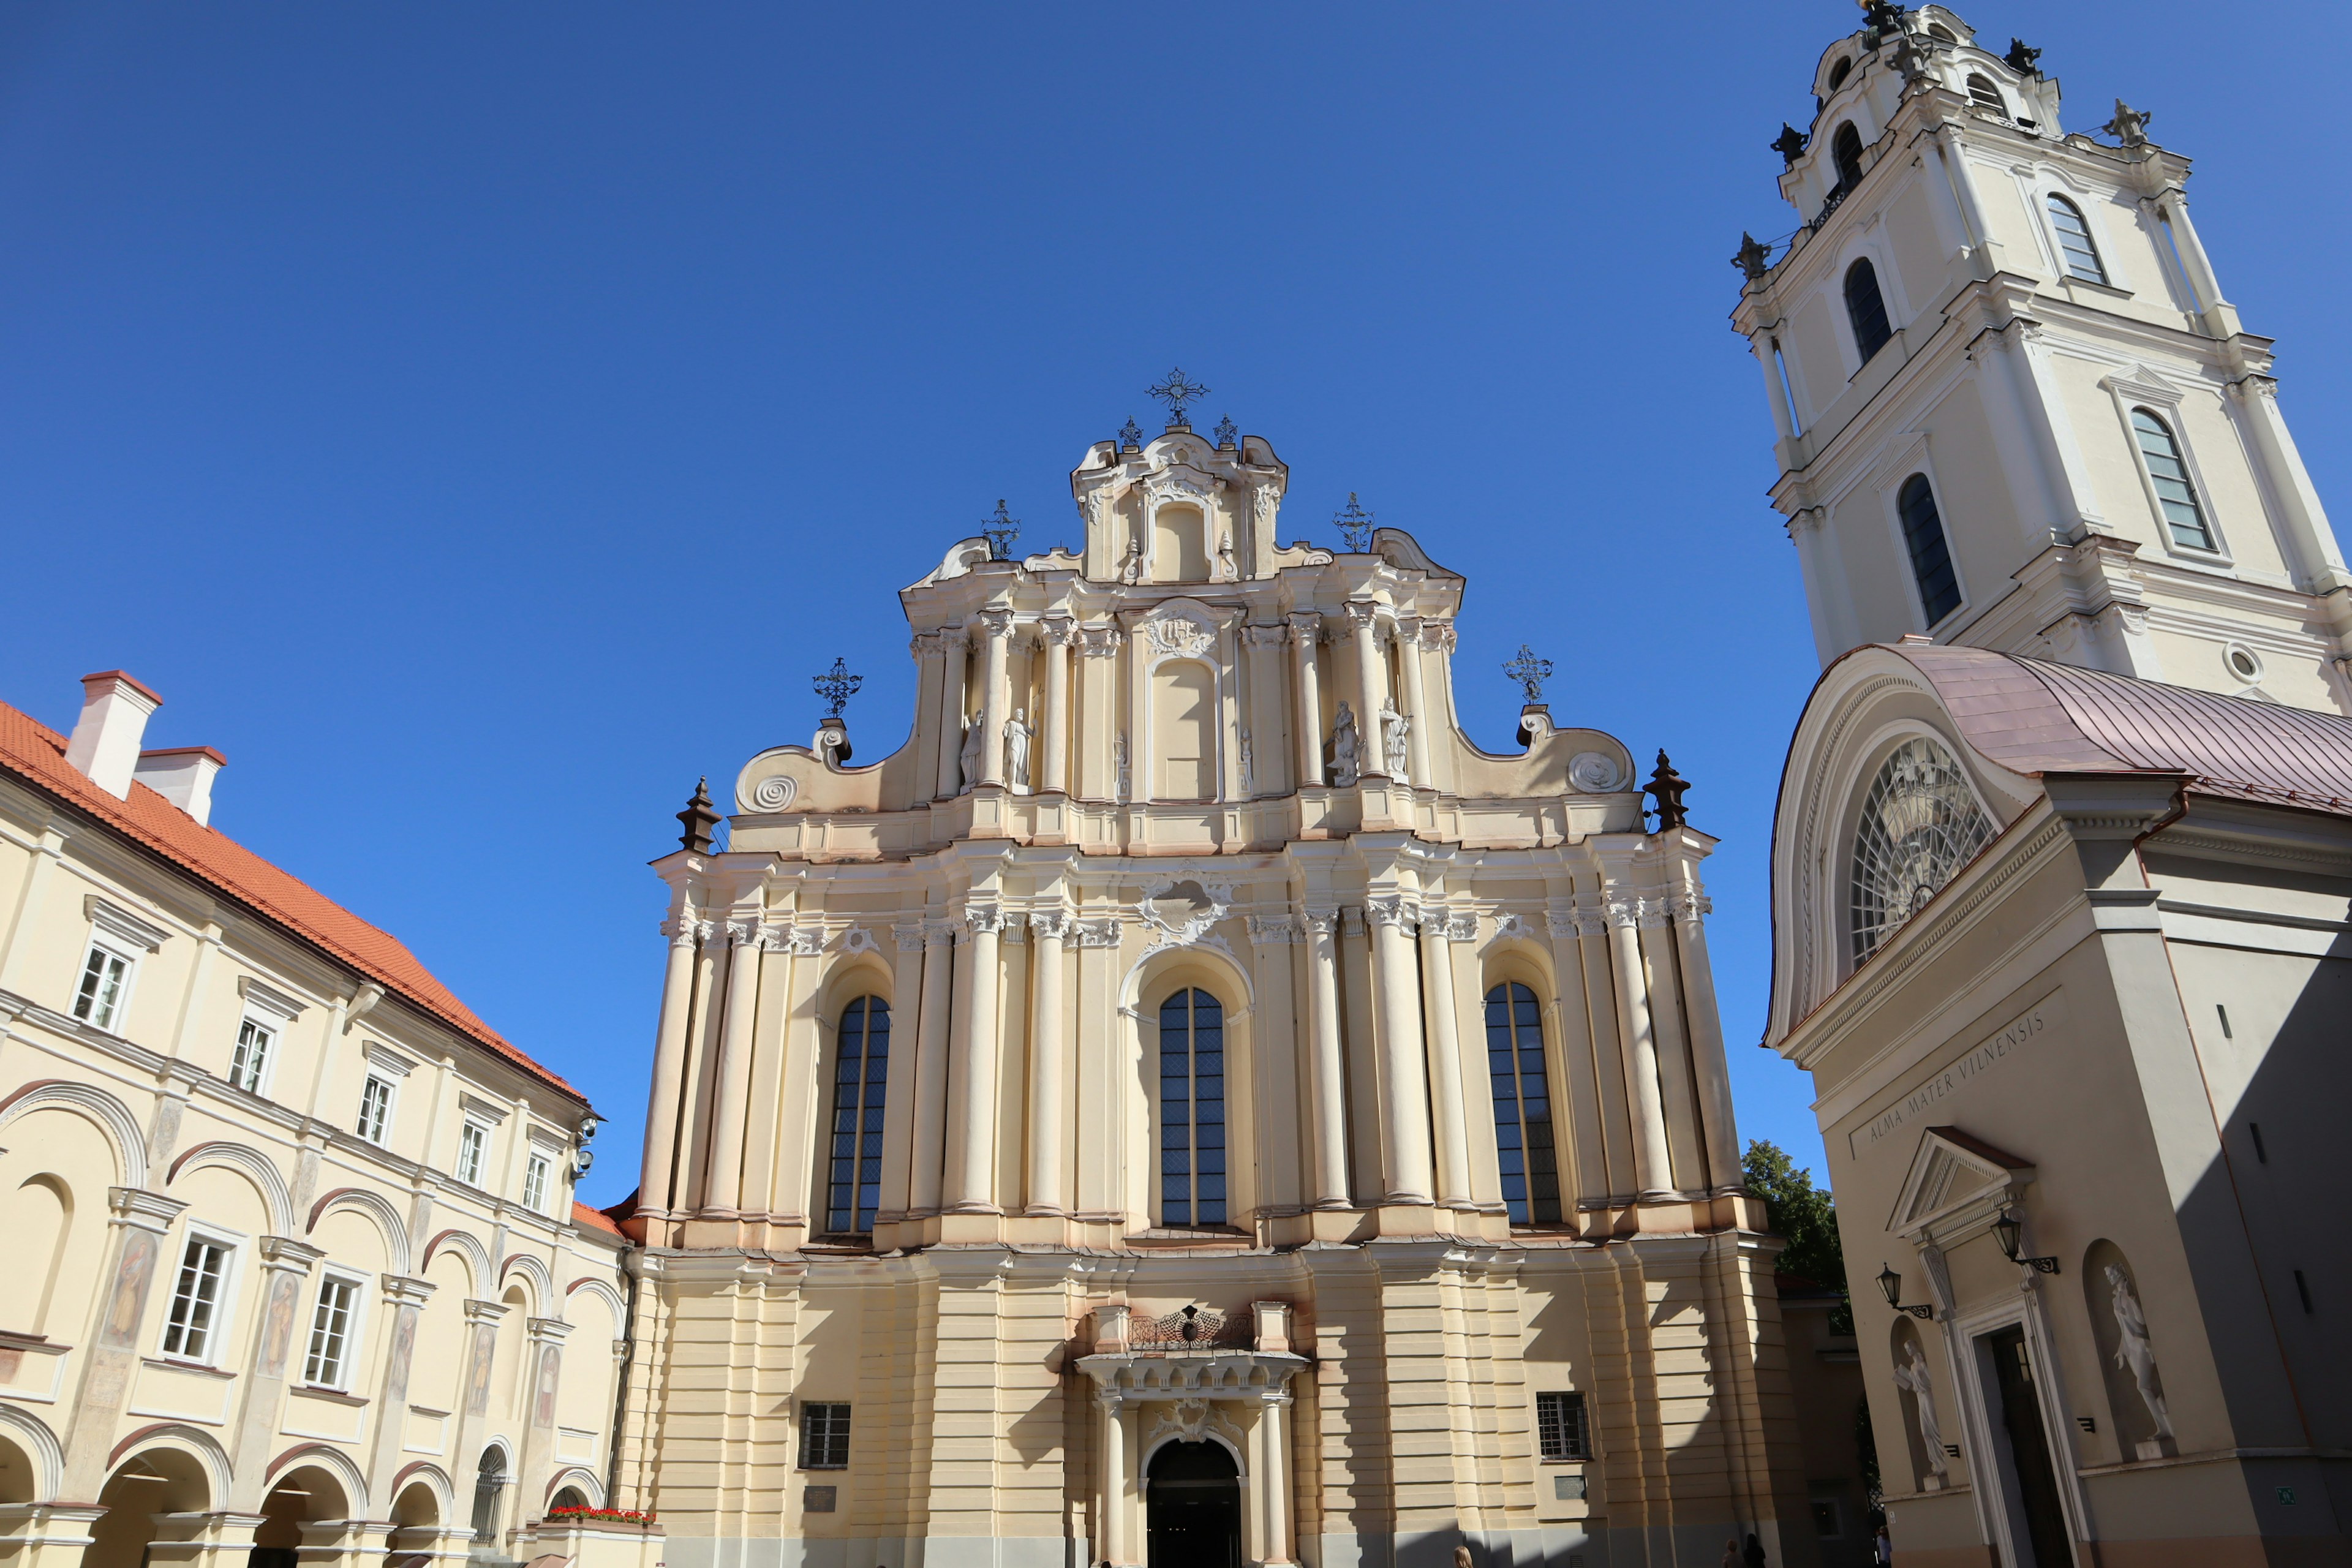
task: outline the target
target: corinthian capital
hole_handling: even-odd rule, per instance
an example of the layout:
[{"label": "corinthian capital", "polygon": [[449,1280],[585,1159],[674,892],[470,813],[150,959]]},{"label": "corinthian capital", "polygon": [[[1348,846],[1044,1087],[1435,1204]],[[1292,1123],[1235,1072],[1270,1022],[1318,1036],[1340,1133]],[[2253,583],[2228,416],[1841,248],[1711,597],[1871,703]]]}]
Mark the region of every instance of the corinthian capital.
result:
[{"label": "corinthian capital", "polygon": [[1007,610],[986,610],[982,612],[980,617],[986,635],[991,637],[1010,637],[1013,621],[1013,612]]},{"label": "corinthian capital", "polygon": [[1069,616],[1045,616],[1041,623],[1044,639],[1047,645],[1057,647],[1066,646],[1074,640],[1076,629],[1074,622]]},{"label": "corinthian capital", "polygon": [[1324,618],[1316,612],[1296,612],[1288,615],[1286,618],[1295,641],[1302,647],[1312,648],[1319,637]]},{"label": "corinthian capital", "polygon": [[1365,908],[1368,920],[1375,926],[1393,926],[1408,932],[1413,931],[1418,923],[1418,910],[1400,896],[1369,900]]},{"label": "corinthian capital", "polygon": [[1703,893],[1692,891],[1672,893],[1664,900],[1669,917],[1677,921],[1695,921],[1712,911],[1712,900]]},{"label": "corinthian capital", "polygon": [[1367,630],[1373,627],[1381,606],[1377,602],[1350,600],[1342,605],[1342,611],[1350,626],[1357,630]]}]

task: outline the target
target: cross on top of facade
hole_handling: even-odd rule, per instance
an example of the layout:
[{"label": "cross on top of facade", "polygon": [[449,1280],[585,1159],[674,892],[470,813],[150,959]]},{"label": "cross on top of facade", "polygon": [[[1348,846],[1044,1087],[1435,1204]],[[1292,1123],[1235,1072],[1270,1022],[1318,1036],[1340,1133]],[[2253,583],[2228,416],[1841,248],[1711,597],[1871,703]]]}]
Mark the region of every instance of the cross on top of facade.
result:
[{"label": "cross on top of facade", "polygon": [[1374,514],[1361,508],[1356,492],[1351,491],[1347,507],[1334,516],[1333,522],[1340,531],[1349,552],[1362,552],[1374,521]]},{"label": "cross on top of facade", "polygon": [[1189,429],[1187,405],[1205,397],[1210,389],[1204,385],[1189,382],[1180,368],[1172,369],[1162,382],[1146,389],[1148,395],[1167,404],[1170,409],[1169,430]]},{"label": "cross on top of facade", "polygon": [[1553,662],[1535,655],[1530,646],[1523,643],[1515,658],[1502,667],[1505,675],[1522,685],[1526,701],[1529,705],[1540,704],[1542,699],[1542,682],[1553,674]]},{"label": "cross on top of facade", "polygon": [[1019,521],[1009,517],[1005,500],[1000,499],[994,516],[983,520],[981,531],[989,543],[991,561],[1009,560],[1009,548],[1021,532]]},{"label": "cross on top of facade", "polygon": [[845,701],[857,691],[862,684],[862,677],[846,671],[845,658],[837,657],[831,669],[812,679],[817,695],[827,703],[825,720],[830,722],[840,720]]}]

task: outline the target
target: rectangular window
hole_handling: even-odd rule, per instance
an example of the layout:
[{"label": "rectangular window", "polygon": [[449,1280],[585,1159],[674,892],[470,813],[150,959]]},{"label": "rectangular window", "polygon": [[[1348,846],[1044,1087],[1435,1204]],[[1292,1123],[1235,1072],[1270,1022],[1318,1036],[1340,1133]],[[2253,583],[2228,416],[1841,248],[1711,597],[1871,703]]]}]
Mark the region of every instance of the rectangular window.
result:
[{"label": "rectangular window", "polygon": [[228,1076],[234,1087],[256,1094],[261,1093],[265,1072],[274,1043],[275,1031],[249,1017],[242,1021]]},{"label": "rectangular window", "polygon": [[480,1186],[487,1147],[487,1130],[478,1122],[467,1121],[462,1125],[456,1173],[461,1181],[475,1186]]},{"label": "rectangular window", "polygon": [[394,1096],[394,1084],[388,1079],[372,1073],[365,1079],[356,1130],[360,1136],[373,1142],[383,1143],[386,1138]]},{"label": "rectangular window", "polygon": [[1549,1392],[1537,1394],[1537,1415],[1539,1454],[1544,1460],[1579,1460],[1591,1458],[1583,1394],[1575,1392]]},{"label": "rectangular window", "polygon": [[73,1016],[104,1031],[116,1032],[131,976],[131,960],[95,942],[89,951],[73,1006]]},{"label": "rectangular window", "polygon": [[544,1155],[533,1152],[528,1159],[522,1198],[525,1206],[536,1212],[545,1212],[551,1162]]},{"label": "rectangular window", "polygon": [[163,1347],[165,1355],[200,1362],[210,1360],[229,1252],[228,1245],[206,1236],[189,1236],[170,1308]]},{"label": "rectangular window", "polygon": [[800,1464],[803,1469],[837,1469],[848,1467],[851,1405],[846,1403],[807,1403],[803,1405],[803,1426]]},{"label": "rectangular window", "polygon": [[360,1281],[352,1278],[330,1274],[323,1277],[317,1300],[303,1380],[311,1386],[343,1389],[349,1375],[349,1351]]}]

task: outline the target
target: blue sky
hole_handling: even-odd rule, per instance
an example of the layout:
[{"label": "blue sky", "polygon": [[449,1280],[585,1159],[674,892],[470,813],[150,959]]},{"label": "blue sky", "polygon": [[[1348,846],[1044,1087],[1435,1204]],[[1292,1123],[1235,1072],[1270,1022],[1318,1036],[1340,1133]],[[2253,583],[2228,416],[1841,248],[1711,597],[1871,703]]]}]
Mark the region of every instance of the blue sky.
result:
[{"label": "blue sky", "polygon": [[[896,594],[1005,496],[1034,549],[1076,533],[1066,474],[1089,442],[1152,410],[1140,389],[1178,363],[1292,466],[1284,535],[1322,538],[1349,491],[1467,578],[1456,687],[1474,739],[1507,745],[1517,695],[1497,667],[1524,640],[1555,660],[1554,713],[1675,756],[1696,825],[1717,836],[1713,944],[1743,1129],[1820,1160],[1803,1076],[1757,1048],[1769,971],[1766,847],[1785,741],[1816,671],[1792,550],[1767,502],[1770,429],[1754,363],[1727,326],[1739,232],[1787,233],[1769,140],[1809,115],[1811,65],[1852,5],[1080,7],[14,5],[0,13],[0,512],[10,570],[0,699],[69,728],[83,671],[124,666],[166,696],[150,741],[225,750],[215,822],[400,937],[495,1026],[582,1084],[613,1120],[583,1194],[610,1203],[632,1184],[662,952],[655,858],[693,780],[814,729],[810,678],[842,655],[867,679],[849,712],[865,759],[903,733],[913,674]],[[2340,302],[2347,205],[2336,160],[2348,14],[2331,5],[2220,16],[2204,5],[2023,5],[1969,7],[1989,37],[2024,33],[2067,89],[2069,128],[2095,126],[2117,94],[2155,111],[2154,135],[2198,159],[2197,221],[2251,330],[2281,337],[2284,405],[2325,497],[2345,497],[2350,324]]]}]

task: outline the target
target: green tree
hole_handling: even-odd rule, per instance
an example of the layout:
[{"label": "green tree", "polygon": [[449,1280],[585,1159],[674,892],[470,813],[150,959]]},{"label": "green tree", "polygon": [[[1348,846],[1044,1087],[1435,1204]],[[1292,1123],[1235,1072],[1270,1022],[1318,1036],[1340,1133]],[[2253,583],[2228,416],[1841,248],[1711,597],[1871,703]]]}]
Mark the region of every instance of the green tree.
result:
[{"label": "green tree", "polygon": [[1810,1170],[1797,1167],[1789,1154],[1769,1141],[1754,1140],[1748,1144],[1743,1163],[1748,1190],[1766,1202],[1769,1226],[1788,1243],[1778,1264],[1780,1270],[1832,1289],[1847,1288],[1832,1194],[1813,1184]]}]

